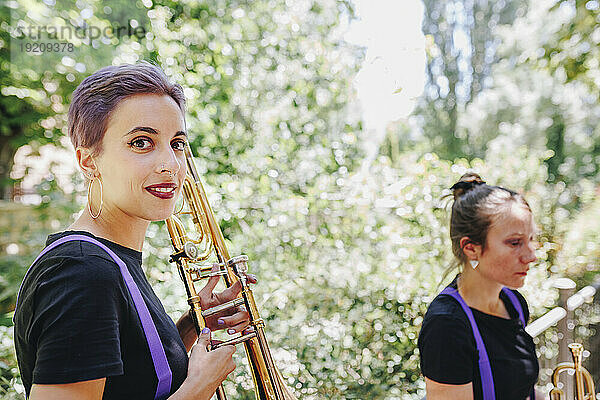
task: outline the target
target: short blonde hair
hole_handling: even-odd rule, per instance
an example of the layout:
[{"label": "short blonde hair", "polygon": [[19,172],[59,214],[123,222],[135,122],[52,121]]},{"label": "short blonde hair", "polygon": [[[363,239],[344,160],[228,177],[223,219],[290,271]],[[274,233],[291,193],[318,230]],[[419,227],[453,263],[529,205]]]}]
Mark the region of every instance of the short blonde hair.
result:
[{"label": "short blonde hair", "polygon": [[68,114],[68,134],[75,149],[80,146],[92,149],[94,155],[100,154],[102,150],[102,141],[107,128],[110,115],[120,101],[130,96],[141,94],[149,94],[168,95],[175,101],[185,117],[185,98],[182,87],[178,84],[171,83],[161,68],[146,61],[135,64],[127,64],[104,67],[84,79],[74,91]]}]

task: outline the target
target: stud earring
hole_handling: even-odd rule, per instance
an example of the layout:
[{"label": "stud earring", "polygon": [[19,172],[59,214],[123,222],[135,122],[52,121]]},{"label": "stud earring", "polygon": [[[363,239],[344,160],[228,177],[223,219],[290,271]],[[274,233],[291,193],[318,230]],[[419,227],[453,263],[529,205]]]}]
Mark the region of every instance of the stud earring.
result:
[{"label": "stud earring", "polygon": [[479,265],[479,261],[477,260],[470,260],[470,263],[473,269],[476,269],[478,266]]}]

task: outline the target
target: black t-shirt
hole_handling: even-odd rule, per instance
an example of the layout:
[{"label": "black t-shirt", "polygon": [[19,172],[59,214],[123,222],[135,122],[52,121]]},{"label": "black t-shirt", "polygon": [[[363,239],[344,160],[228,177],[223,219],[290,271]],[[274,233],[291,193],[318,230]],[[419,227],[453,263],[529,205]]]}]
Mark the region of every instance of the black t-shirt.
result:
[{"label": "black t-shirt", "polygon": [[[22,285],[14,317],[15,327],[14,339],[21,376],[28,395],[32,384],[55,384],[70,383],[107,377],[103,399],[153,399],[156,391],[157,379],[147,342],[135,306],[117,265],[107,253],[97,245],[81,241],[71,241],[58,246],[44,255],[28,272]],[[105,244],[124,261],[143,297],[161,339],[173,375],[171,393],[179,388],[186,376],[188,360],[186,350],[175,325],[154,293],[141,268],[142,253],[82,231],[69,231],[49,235],[47,245],[64,236],[75,233],[90,236]]]},{"label": "black t-shirt", "polygon": [[[425,316],[418,341],[421,360],[421,369],[424,376],[439,383],[460,385],[473,382],[474,400],[483,399],[480,373],[478,365],[478,352],[470,323],[464,311],[455,299],[447,295],[438,295],[431,303]],[[529,396],[538,377],[539,368],[532,337],[525,332],[517,311],[505,294],[501,292],[500,297],[510,315],[510,319],[493,316],[471,308],[489,357],[491,366],[497,400],[522,400]],[[520,293],[513,291],[521,303],[526,321],[530,318],[526,301]],[[456,288],[456,280],[450,285]]]}]

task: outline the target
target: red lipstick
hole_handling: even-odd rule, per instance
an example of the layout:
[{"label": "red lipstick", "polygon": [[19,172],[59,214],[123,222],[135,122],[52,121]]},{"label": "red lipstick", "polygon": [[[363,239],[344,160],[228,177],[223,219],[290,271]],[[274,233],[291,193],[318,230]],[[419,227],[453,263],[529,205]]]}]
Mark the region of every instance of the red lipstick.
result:
[{"label": "red lipstick", "polygon": [[173,183],[161,183],[159,184],[152,185],[145,187],[145,190],[154,196],[163,199],[170,199],[174,197],[176,191],[177,185]]}]

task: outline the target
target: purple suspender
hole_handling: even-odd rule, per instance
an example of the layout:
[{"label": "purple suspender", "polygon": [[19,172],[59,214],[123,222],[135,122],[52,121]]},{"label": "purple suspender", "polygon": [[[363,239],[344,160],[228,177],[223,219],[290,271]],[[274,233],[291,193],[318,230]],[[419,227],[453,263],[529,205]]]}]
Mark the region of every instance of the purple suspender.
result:
[{"label": "purple suspender", "polygon": [[[483,397],[484,400],[495,400],[495,394],[493,378],[490,364],[487,352],[482,338],[471,310],[462,297],[455,288],[447,287],[439,294],[451,295],[460,304],[470,323],[476,343],[479,357],[479,368],[481,377]],[[524,327],[526,324],[522,307],[515,294],[507,288],[501,289],[507,296],[517,311],[520,319]],[[535,400],[535,392],[533,389],[529,400]]]},{"label": "purple suspender", "polygon": [[517,311],[519,315],[519,318],[524,326],[526,326],[526,322],[524,316],[523,310],[521,305],[515,294],[510,290],[504,287],[502,290],[509,299]]},{"label": "purple suspender", "polygon": [[155,396],[155,400],[166,398],[169,394],[171,387],[172,375],[161,340],[145,303],[138,288],[133,279],[124,262],[111,250],[105,245],[97,240],[85,235],[75,235],[66,236],[55,241],[45,248],[34,261],[32,265],[43,255],[54,248],[66,242],[73,241],[86,241],[97,245],[107,252],[118,266],[132,298],[142,326],[150,351],[156,373],[158,379],[158,383]]},{"label": "purple suspender", "polygon": [[481,377],[483,397],[484,400],[495,400],[495,393],[492,373],[486,349],[473,315],[472,311],[458,292],[458,290],[447,286],[441,293],[451,296],[458,301],[468,318],[474,335],[479,356],[479,368]]}]

